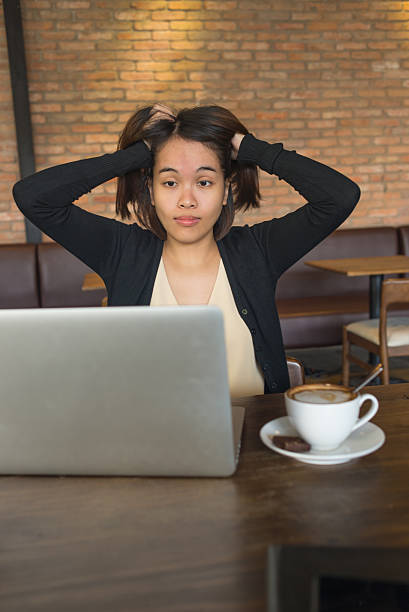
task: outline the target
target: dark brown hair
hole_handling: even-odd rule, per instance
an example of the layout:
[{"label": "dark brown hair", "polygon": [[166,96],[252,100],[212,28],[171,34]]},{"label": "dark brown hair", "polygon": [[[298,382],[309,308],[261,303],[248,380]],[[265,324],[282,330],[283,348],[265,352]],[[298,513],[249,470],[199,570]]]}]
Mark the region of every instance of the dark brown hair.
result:
[{"label": "dark brown hair", "polygon": [[[231,185],[230,195],[214,227],[214,236],[217,241],[225,236],[232,224],[236,210],[246,210],[251,207],[260,207],[260,198],[258,176],[258,170],[255,164],[241,163],[231,158],[232,147],[231,140],[235,133],[248,134],[246,127],[227,109],[215,105],[189,108],[181,110],[174,116],[163,117],[155,121],[149,121],[156,111],[153,106],[142,108],[136,111],[129,119],[119,138],[118,149],[124,149],[139,140],[148,141],[154,159],[157,152],[174,134],[186,140],[200,142],[214,151],[218,158],[225,178],[229,180]],[[118,179],[116,202],[116,211],[123,219],[132,217],[132,209],[140,224],[154,233],[162,240],[166,240],[166,232],[159,220],[151,203],[149,184],[152,177],[152,168],[141,168],[128,173]]]}]

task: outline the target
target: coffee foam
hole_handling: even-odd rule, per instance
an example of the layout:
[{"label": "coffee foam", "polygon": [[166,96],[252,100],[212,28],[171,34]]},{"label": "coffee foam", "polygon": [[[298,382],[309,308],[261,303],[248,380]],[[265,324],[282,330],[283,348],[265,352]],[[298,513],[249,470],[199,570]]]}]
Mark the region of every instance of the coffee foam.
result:
[{"label": "coffee foam", "polygon": [[351,400],[353,398],[351,393],[338,389],[330,389],[318,388],[316,389],[304,390],[294,393],[293,398],[299,401],[316,404],[339,403]]}]

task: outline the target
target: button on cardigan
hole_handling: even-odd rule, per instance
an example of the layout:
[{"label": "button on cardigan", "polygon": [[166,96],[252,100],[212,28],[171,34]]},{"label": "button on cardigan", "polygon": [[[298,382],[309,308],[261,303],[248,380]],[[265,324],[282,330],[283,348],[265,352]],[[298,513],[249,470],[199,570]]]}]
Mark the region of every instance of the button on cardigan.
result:
[{"label": "button on cardigan", "polygon": [[[265,393],[282,392],[288,388],[289,382],[279,320],[275,303],[275,287],[281,274],[339,226],[351,213],[359,198],[359,188],[353,181],[325,165],[283,148],[282,143],[269,144],[249,134],[242,141],[237,158],[239,162],[255,163],[263,170],[288,183],[303,196],[307,203],[287,215],[250,226],[234,226],[217,244],[239,313],[251,332],[256,359],[264,374]],[[26,217],[44,232],[84,262],[102,277],[107,287],[109,306],[149,305],[164,243],[149,230],[142,229],[136,224],[129,225],[91,213],[73,205],[74,201],[100,184],[138,168],[151,166],[152,161],[150,151],[143,142],[138,142],[125,149],[114,153],[64,164],[41,171],[17,182],[12,191],[17,204]]]}]

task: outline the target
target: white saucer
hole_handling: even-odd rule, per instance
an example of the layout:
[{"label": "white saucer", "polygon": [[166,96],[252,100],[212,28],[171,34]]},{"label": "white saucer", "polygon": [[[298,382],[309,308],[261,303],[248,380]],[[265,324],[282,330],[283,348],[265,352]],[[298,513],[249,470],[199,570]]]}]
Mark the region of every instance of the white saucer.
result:
[{"label": "white saucer", "polygon": [[333,450],[329,451],[310,451],[302,453],[285,450],[276,446],[272,441],[272,436],[278,435],[291,436],[297,436],[299,435],[291,423],[288,417],[284,416],[273,420],[265,424],[260,431],[260,438],[267,447],[279,453],[290,457],[305,463],[321,465],[328,465],[344,463],[371,453],[381,447],[385,440],[385,434],[379,427],[372,423],[368,422],[356,431],[351,434],[340,446]]}]

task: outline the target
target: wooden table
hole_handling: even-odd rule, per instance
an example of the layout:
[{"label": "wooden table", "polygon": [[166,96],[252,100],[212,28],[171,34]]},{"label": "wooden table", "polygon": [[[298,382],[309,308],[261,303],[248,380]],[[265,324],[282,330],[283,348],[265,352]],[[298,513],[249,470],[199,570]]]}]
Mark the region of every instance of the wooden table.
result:
[{"label": "wooden table", "polygon": [[380,399],[380,410],[374,420],[386,433],[386,444],[373,454],[346,464],[331,466],[307,465],[272,452],[261,443],[257,434],[264,423],[285,413],[282,395],[272,395],[246,399],[247,414],[238,473],[230,479],[1,477],[0,482],[0,609],[10,612],[50,611],[103,612],[148,611],[253,612],[264,611],[266,594],[265,573],[267,547],[272,544],[400,547],[409,546],[409,384],[372,387],[371,391]]},{"label": "wooden table", "polygon": [[382,281],[385,274],[394,274],[409,273],[409,256],[401,255],[395,255],[393,256],[365,257],[306,261],[305,264],[309,266],[349,276],[364,276],[368,275],[370,278],[370,318],[378,318],[380,311],[380,302]]}]

